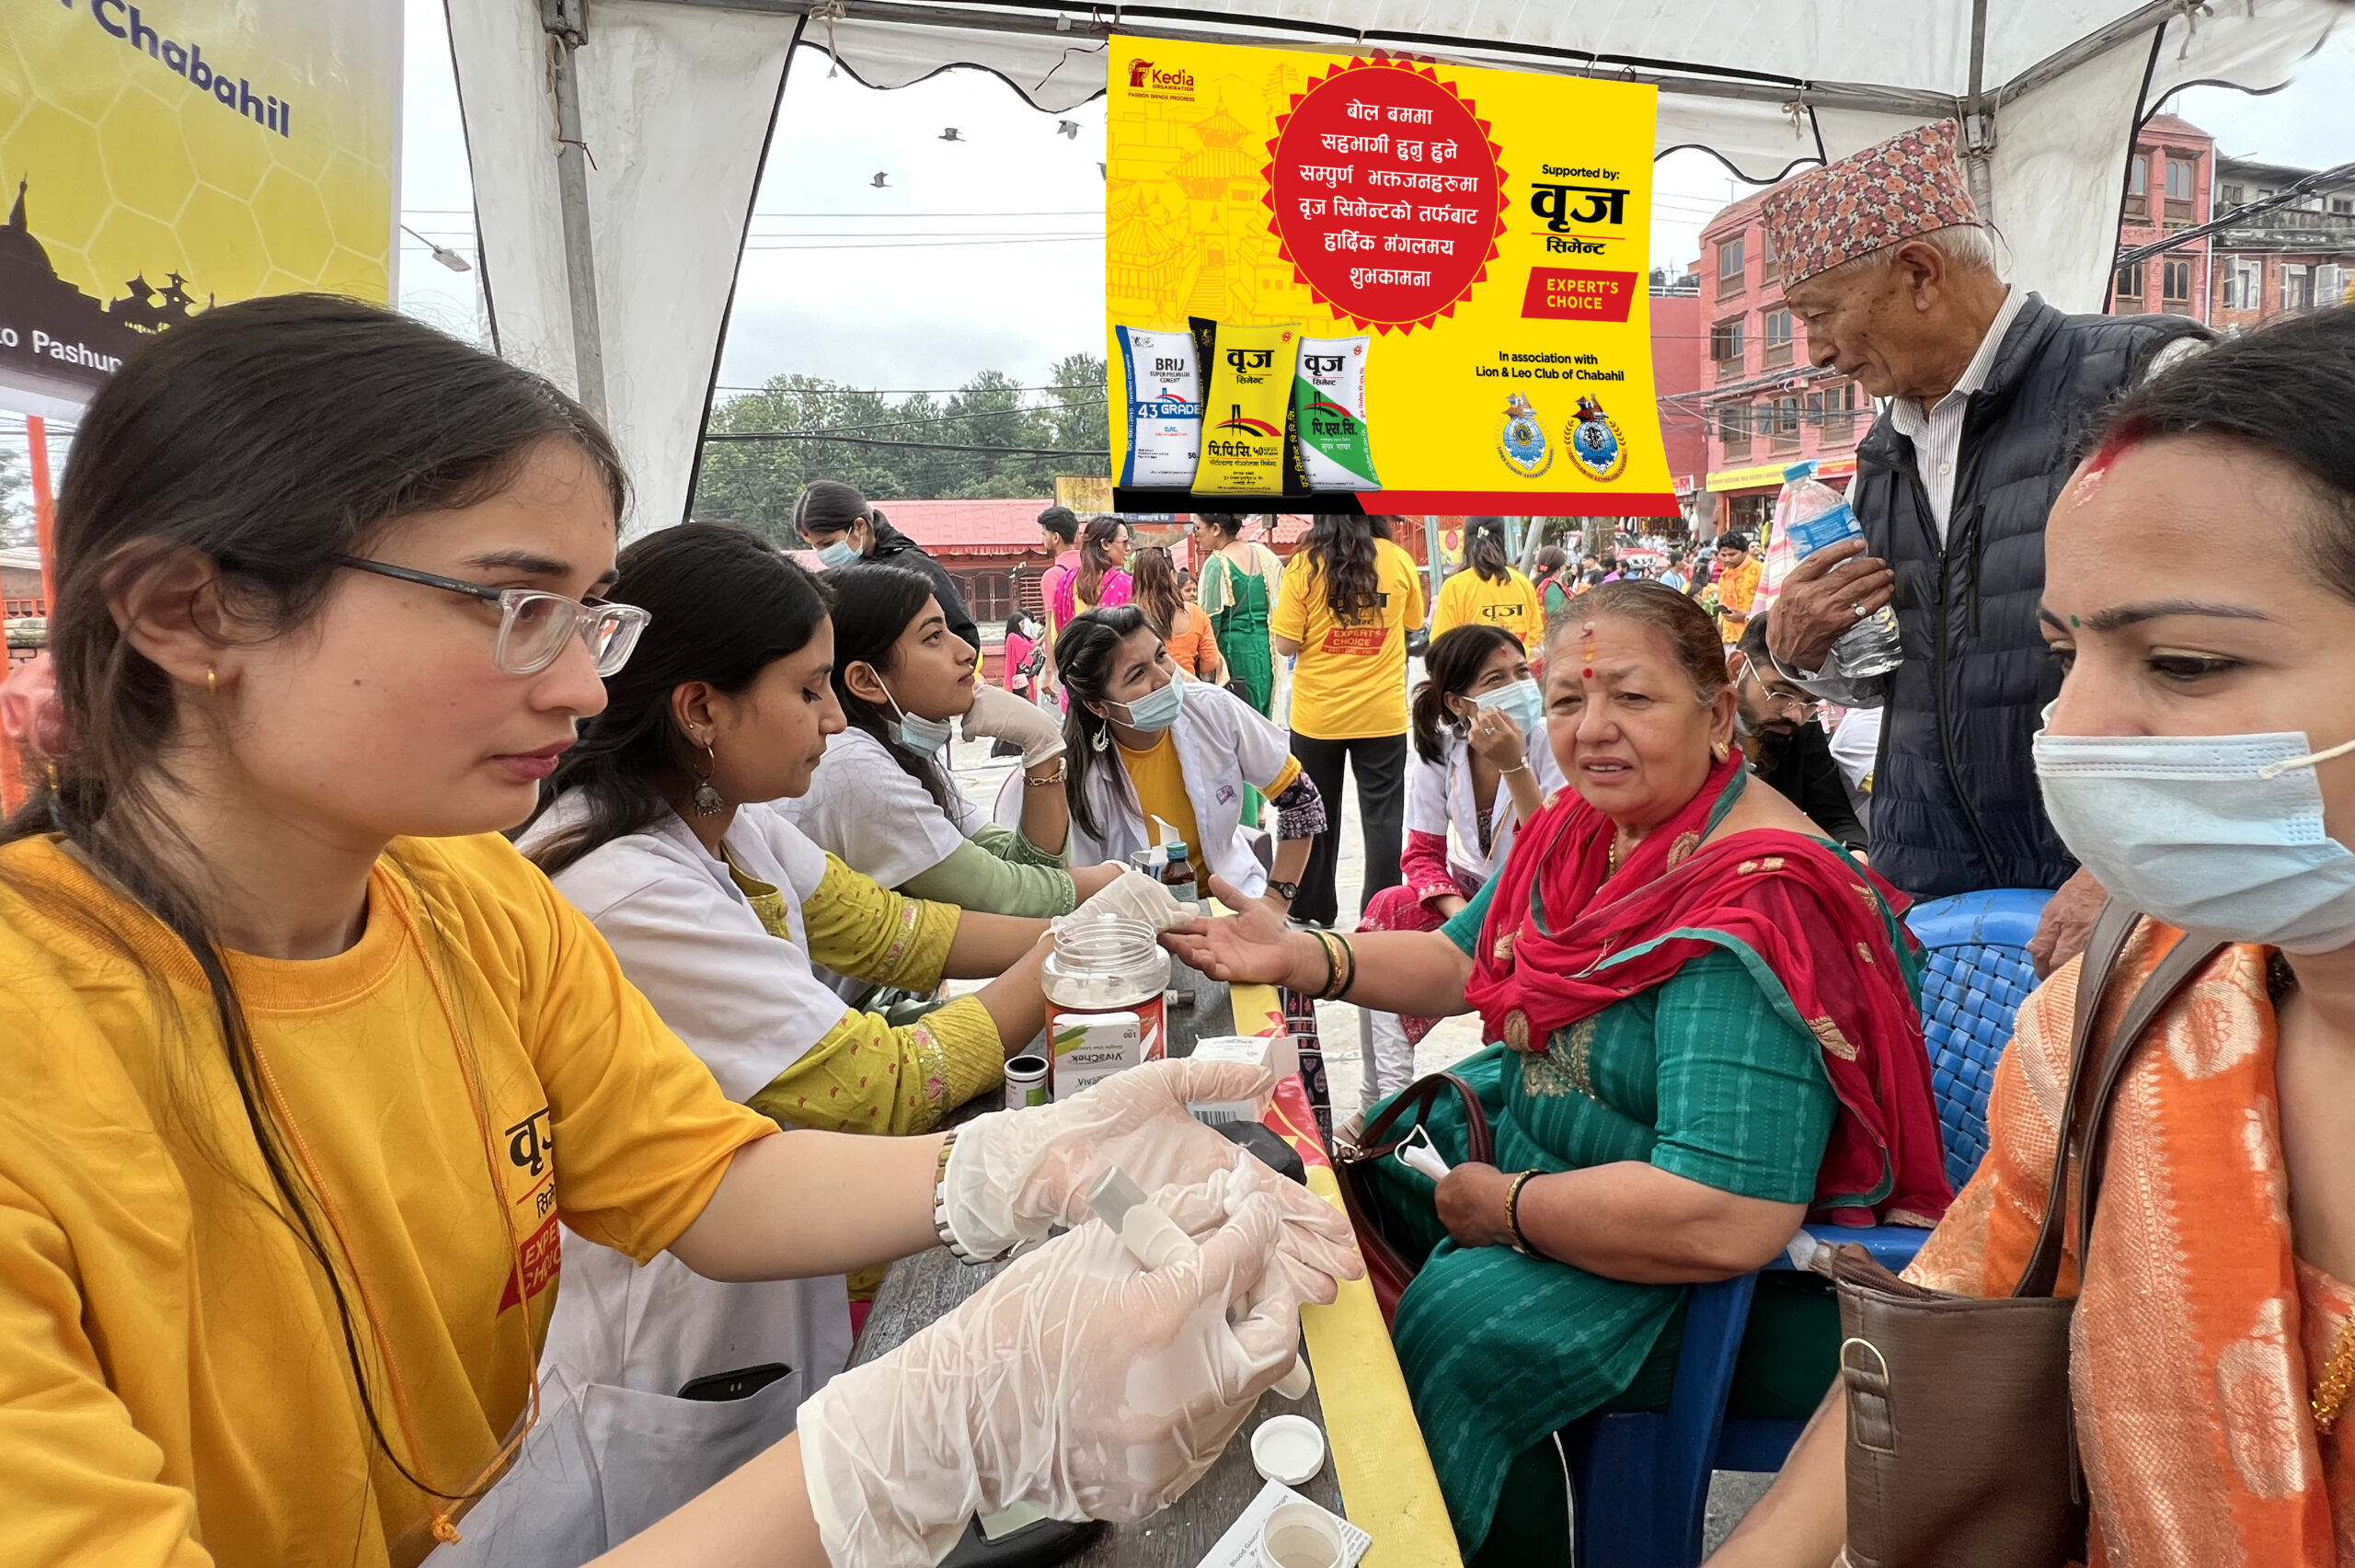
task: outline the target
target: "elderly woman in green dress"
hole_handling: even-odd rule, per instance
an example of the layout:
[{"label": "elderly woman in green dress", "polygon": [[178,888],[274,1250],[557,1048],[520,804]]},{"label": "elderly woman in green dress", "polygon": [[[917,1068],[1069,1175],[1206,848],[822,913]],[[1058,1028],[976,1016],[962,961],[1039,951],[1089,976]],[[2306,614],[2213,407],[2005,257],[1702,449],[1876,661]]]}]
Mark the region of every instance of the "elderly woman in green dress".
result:
[{"label": "elderly woman in green dress", "polygon": [[1752,786],[1733,738],[1737,703],[1710,618],[1682,593],[1643,581],[1603,585],[1581,597],[1548,633],[1545,692],[1550,743],[1572,787],[1522,828],[1506,865],[1440,933],[1295,933],[1257,911],[1171,936],[1182,957],[1221,979],[1272,981],[1377,1008],[1428,1016],[1478,1010],[1491,1047],[1455,1070],[1474,1085],[1494,1134],[1496,1165],[1469,1162],[1464,1110],[1442,1095],[1423,1120],[1450,1173],[1436,1183],[1391,1159],[1374,1162],[1377,1226],[1421,1268],[1399,1301],[1393,1331],[1419,1419],[1468,1559],[1521,1564],[1568,1559],[1553,1433],[1591,1413],[1663,1403],[1689,1286],[1755,1270],[1781,1251],[1803,1219],[1932,1224],[1949,1200],[1917,1002],[1917,961],[1897,916],[1904,901],[1771,789]]}]

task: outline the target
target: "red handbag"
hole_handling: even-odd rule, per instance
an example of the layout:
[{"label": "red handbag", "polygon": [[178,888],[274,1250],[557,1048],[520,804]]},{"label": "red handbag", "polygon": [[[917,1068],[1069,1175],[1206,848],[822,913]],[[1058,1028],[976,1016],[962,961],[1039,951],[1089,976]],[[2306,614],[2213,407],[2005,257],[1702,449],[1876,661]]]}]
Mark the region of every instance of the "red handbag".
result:
[{"label": "red handbag", "polygon": [[1466,1113],[1467,1162],[1494,1163],[1493,1136],[1484,1110],[1473,1087],[1458,1075],[1442,1071],[1421,1078],[1391,1101],[1372,1124],[1359,1127],[1361,1116],[1337,1134],[1333,1164],[1338,1183],[1386,1325],[1394,1322],[1399,1298],[1419,1269],[1379,1228],[1376,1207],[1366,1173],[1372,1162],[1387,1157],[1407,1141],[1407,1136],[1391,1136],[1410,1112],[1419,1127],[1441,1094],[1452,1088]]}]

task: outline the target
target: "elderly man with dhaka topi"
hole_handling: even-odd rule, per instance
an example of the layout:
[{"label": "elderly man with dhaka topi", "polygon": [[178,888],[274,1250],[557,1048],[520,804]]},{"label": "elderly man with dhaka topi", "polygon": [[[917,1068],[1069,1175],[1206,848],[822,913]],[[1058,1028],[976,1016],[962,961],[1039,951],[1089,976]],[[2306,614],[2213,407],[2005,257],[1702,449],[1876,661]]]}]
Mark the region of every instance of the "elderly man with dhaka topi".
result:
[{"label": "elderly man with dhaka topi", "polygon": [[[2034,953],[2046,969],[2076,952],[2102,899],[2047,820],[2039,797],[2029,745],[2062,673],[2044,655],[2036,615],[2044,587],[2044,521],[2072,469],[2084,426],[2114,397],[2203,341],[2206,330],[2182,317],[2069,315],[1998,275],[1993,239],[1966,189],[1950,121],[1920,127],[1788,182],[1765,197],[1761,215],[1785,280],[1786,301],[1806,327],[1810,359],[1887,402],[1859,449],[1849,497],[1865,539],[1810,555],[1783,583],[1770,622],[1772,658],[1786,675],[1832,703],[1886,709],[1873,796],[1871,864],[1917,898],[1995,887],[2065,888],[2049,908]],[[1901,634],[1901,663],[1888,674],[1857,680],[1843,669],[1834,643],[1860,620],[1893,603]]]}]

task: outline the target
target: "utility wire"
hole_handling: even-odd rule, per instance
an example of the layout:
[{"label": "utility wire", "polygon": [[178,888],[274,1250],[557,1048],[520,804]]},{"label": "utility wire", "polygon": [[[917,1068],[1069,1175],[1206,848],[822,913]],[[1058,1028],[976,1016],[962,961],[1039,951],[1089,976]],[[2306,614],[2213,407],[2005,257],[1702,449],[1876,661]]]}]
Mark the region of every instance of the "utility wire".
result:
[{"label": "utility wire", "polygon": [[752,432],[706,432],[701,439],[706,442],[821,440],[859,446],[982,453],[1001,456],[1079,457],[1109,458],[1109,449],[1003,447],[965,444],[911,441],[845,436],[823,436],[794,431],[756,431]]}]

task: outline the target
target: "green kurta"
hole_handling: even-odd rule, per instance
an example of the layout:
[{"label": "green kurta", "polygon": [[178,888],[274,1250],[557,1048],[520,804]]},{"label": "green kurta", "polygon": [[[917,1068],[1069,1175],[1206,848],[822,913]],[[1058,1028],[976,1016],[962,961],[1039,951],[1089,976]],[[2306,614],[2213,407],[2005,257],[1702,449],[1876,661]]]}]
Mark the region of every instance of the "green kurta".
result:
[{"label": "green kurta", "polygon": [[1271,712],[1274,668],[1269,627],[1269,600],[1266,579],[1220,553],[1205,562],[1198,591],[1204,612],[1209,615],[1230,681],[1263,717]]},{"label": "green kurta", "polygon": [[[1497,1045],[1456,1069],[1476,1087],[1495,1135],[1499,1169],[1559,1172],[1633,1160],[1740,1196],[1785,1203],[1809,1202],[1838,1106],[1815,1040],[1750,950],[1730,945],[1689,962],[1665,983],[1557,1034],[1548,1054],[1526,1057]],[[1506,1474],[1518,1458],[1556,1431],[1627,1394],[1656,1349],[1684,1305],[1687,1287],[1626,1283],[1502,1247],[1459,1249],[1436,1220],[1430,1179],[1387,1159],[1373,1167],[1384,1230],[1411,1253],[1430,1248],[1430,1258],[1400,1302],[1394,1340],[1430,1450],[1466,1555],[1487,1539]],[[1437,1103],[1430,1135],[1451,1163],[1466,1158],[1463,1116],[1451,1096]],[[1476,940],[1486,894],[1449,924],[1460,946]]]}]

